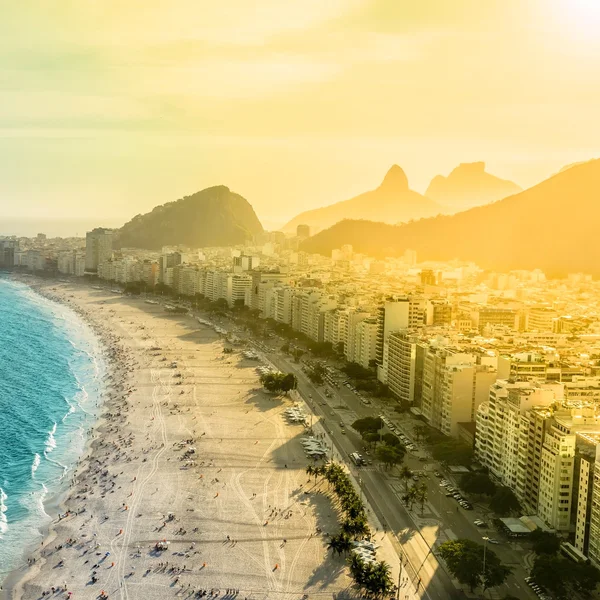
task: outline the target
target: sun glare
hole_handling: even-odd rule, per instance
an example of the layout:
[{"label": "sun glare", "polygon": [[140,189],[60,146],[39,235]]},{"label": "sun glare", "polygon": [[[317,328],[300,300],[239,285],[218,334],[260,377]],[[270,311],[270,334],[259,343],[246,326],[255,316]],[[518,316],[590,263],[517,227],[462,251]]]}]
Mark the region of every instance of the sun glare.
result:
[{"label": "sun glare", "polygon": [[598,39],[599,35],[598,29],[600,26],[600,0],[562,0],[563,4],[563,14],[566,19],[575,29],[578,35]]}]

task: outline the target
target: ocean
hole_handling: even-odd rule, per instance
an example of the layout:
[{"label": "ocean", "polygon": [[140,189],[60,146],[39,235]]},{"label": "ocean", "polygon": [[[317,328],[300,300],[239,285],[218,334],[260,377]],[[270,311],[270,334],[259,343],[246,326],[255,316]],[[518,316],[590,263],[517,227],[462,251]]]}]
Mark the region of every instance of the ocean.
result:
[{"label": "ocean", "polygon": [[89,326],[69,308],[50,301],[38,295],[27,286],[0,274],[0,582],[13,569],[25,563],[24,551],[43,540],[42,535],[59,508],[52,504],[66,488],[77,461],[84,450],[87,432],[95,421],[104,369],[98,341]]}]

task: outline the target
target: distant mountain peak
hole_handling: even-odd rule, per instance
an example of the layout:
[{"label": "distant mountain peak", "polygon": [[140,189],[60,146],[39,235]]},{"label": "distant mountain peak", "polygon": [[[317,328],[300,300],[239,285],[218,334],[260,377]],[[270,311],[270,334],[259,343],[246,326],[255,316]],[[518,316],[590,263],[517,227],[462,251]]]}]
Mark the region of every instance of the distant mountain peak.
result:
[{"label": "distant mountain peak", "polygon": [[468,163],[461,163],[446,177],[442,175],[436,175],[432,180],[424,195],[455,210],[464,210],[476,206],[488,204],[522,191],[520,187],[513,182],[499,178],[487,172],[485,162],[479,161]]},{"label": "distant mountain peak", "polygon": [[375,189],[363,193],[350,199],[300,213],[290,221],[281,229],[285,232],[295,232],[298,224],[308,224],[314,232],[324,229],[344,219],[376,219],[383,222],[392,223],[405,222],[416,219],[433,216],[442,212],[439,203],[414,191],[410,190],[407,177],[403,169],[395,163],[387,172],[381,184]]},{"label": "distant mountain peak", "polygon": [[381,189],[388,191],[401,191],[409,189],[408,179],[403,169],[398,165],[394,163],[388,171],[379,187]]},{"label": "distant mountain peak", "polygon": [[489,204],[447,216],[442,215],[401,225],[393,225],[363,220],[345,220],[324,231],[318,233],[301,243],[301,250],[321,253],[329,257],[331,250],[350,243],[356,252],[377,258],[400,256],[409,248],[416,251],[421,261],[448,261],[454,259],[474,261],[482,268],[502,272],[518,269],[541,269],[550,277],[564,277],[567,273],[584,272],[600,277],[600,264],[594,242],[597,236],[598,220],[598,199],[600,195],[600,158],[572,167],[526,190]]},{"label": "distant mountain peak", "polygon": [[115,247],[132,247],[156,250],[169,245],[181,245],[195,248],[207,246],[229,246],[243,243],[254,235],[263,231],[262,226],[249,202],[241,196],[232,192],[226,185],[218,185],[156,207],[149,213],[136,216],[119,230],[115,242]]},{"label": "distant mountain peak", "polygon": [[486,163],[482,161],[466,163],[461,163],[452,171],[451,175],[461,174],[465,175],[470,174],[481,174],[485,172]]}]

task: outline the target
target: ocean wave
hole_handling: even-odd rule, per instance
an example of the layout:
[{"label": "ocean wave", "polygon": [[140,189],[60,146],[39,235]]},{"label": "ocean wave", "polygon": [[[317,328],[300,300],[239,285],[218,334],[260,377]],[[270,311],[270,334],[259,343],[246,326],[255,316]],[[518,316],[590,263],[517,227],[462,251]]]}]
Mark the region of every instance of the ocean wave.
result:
[{"label": "ocean wave", "polygon": [[0,488],[0,536],[7,531],[8,527],[8,523],[6,515],[7,507],[5,503],[8,497],[2,488]]},{"label": "ocean wave", "polygon": [[68,416],[72,414],[76,410],[74,406],[67,401],[68,405],[69,403],[69,408],[66,414],[62,417],[61,421],[64,423]]},{"label": "ocean wave", "polygon": [[34,477],[37,470],[39,466],[41,461],[41,456],[37,453],[35,453],[33,462],[31,468],[32,479]]},{"label": "ocean wave", "polygon": [[57,426],[56,421],[51,430],[48,434],[45,444],[45,454],[49,454],[56,446],[56,440],[54,436],[56,432],[56,428]]},{"label": "ocean wave", "polygon": [[45,453],[44,452],[44,456],[47,462],[61,469],[63,473],[59,476],[58,481],[61,481],[66,475],[68,471],[68,467],[60,462],[51,458]]}]

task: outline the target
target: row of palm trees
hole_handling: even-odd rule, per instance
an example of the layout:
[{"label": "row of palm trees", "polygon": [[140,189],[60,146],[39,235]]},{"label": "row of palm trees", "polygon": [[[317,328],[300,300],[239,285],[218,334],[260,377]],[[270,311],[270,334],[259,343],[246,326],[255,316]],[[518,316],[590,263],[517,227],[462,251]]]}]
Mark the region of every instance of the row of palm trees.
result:
[{"label": "row of palm trees", "polygon": [[404,480],[405,493],[402,497],[403,502],[408,505],[410,510],[412,510],[413,504],[416,503],[420,504],[421,514],[423,514],[425,502],[427,501],[427,487],[425,483],[421,482],[409,488],[409,482],[413,479],[414,475],[413,471],[405,464],[400,471],[400,478]]},{"label": "row of palm trees", "polygon": [[[368,536],[370,532],[364,504],[346,472],[340,464],[331,462],[324,465],[317,466],[309,465],[306,469],[307,475],[315,477],[315,482],[320,475],[326,480],[335,493],[338,500],[343,517],[340,532],[330,538],[328,548],[332,550],[333,554],[348,555],[353,547],[353,541]],[[394,587],[390,574],[390,567],[384,562],[367,563],[356,554],[350,554],[348,561],[351,575],[356,585],[369,597],[378,598],[391,593]]]}]

